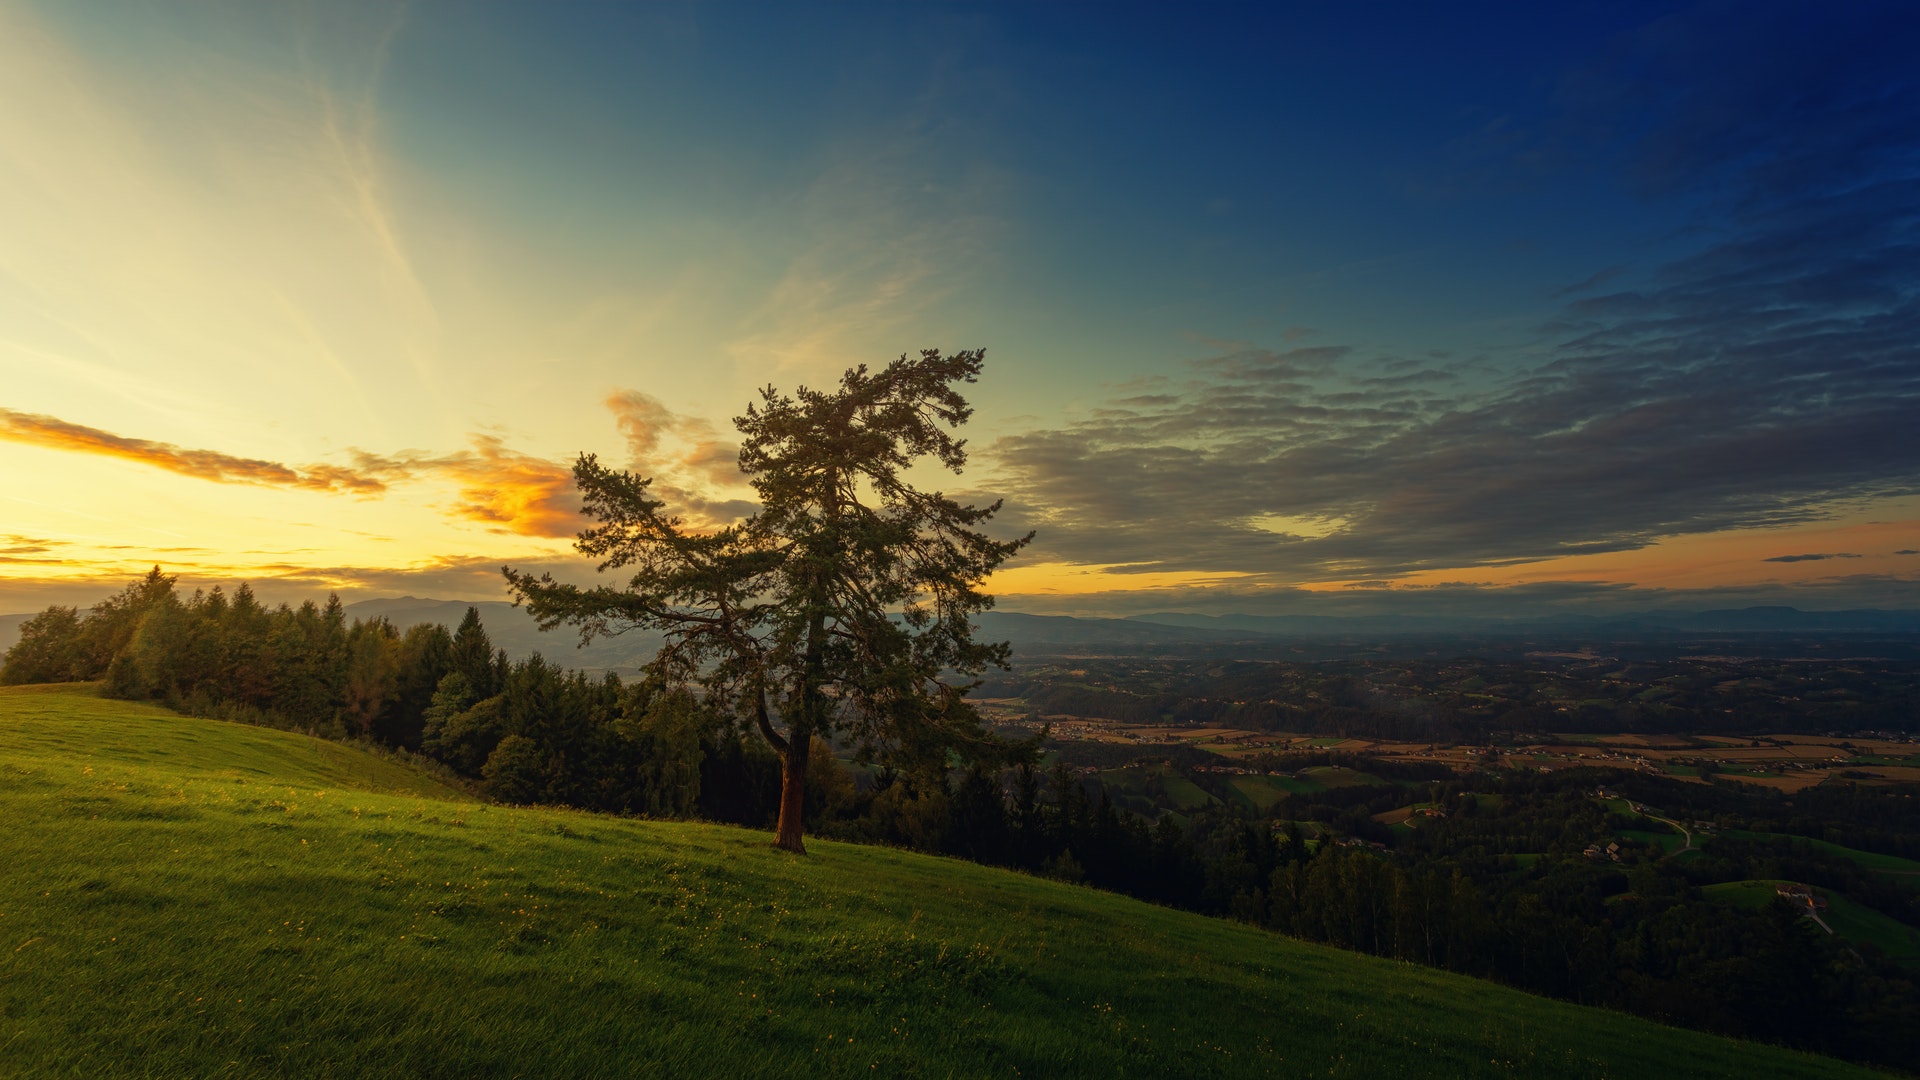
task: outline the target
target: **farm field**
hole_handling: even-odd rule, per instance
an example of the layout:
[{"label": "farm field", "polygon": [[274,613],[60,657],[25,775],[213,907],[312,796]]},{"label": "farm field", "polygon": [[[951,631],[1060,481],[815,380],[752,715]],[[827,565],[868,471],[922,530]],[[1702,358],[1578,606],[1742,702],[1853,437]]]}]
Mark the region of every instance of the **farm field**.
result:
[{"label": "farm field", "polygon": [[1871,943],[1890,956],[1911,962],[1920,960],[1920,932],[1845,896],[1828,894],[1829,907],[1822,917],[1838,936],[1854,943]]},{"label": "farm field", "polygon": [[1684,837],[1677,833],[1665,832],[1655,832],[1647,830],[1625,830],[1622,835],[1641,843],[1650,843],[1659,845],[1670,854],[1680,850],[1686,842]]},{"label": "farm field", "polygon": [[1849,859],[1867,870],[1898,875],[1920,875],[1920,862],[1886,854],[1863,851],[1822,840],[1772,833],[1758,833],[1741,830],[1729,830],[1725,835],[1741,839],[1760,840],[1784,839],[1803,844]]},{"label": "farm field", "polygon": [[[1892,957],[1909,961],[1920,960],[1920,933],[1880,912],[1827,890],[1816,890],[1827,906],[1818,914],[1835,935],[1853,944],[1870,944]],[[1792,883],[1756,879],[1705,886],[1702,892],[1710,898],[1749,910],[1764,909],[1775,901],[1778,886]]]},{"label": "farm field", "polygon": [[[1884,784],[1920,782],[1920,756],[1912,742],[1864,737],[1789,735],[1740,736],[1718,735],[1693,736],[1562,732],[1523,746],[1383,740],[1214,727],[1141,724],[1057,714],[1044,718],[1059,739],[1139,746],[1144,754],[1157,747],[1188,746],[1236,763],[1259,755],[1325,752],[1365,755],[1395,762],[1444,765],[1459,771],[1487,767],[1550,771],[1584,765],[1640,769],[1686,780],[1700,780],[1701,762],[1711,762],[1720,778],[1791,793],[1819,785],[1844,769],[1850,782]],[[992,699],[990,710],[1010,715],[1019,699]]]},{"label": "farm field", "polygon": [[1623,1076],[1682,1070],[1693,1076],[1872,1076],[1831,1060],[1679,1030],[1031,877],[893,850],[814,841],[804,859],[778,853],[759,831],[485,805],[397,762],[292,734],[176,716],[161,709],[28,689],[0,693],[0,860],[0,925],[10,946],[0,966],[6,1001],[0,1071],[10,1075],[446,1076],[741,1075]]},{"label": "farm field", "polygon": [[1228,781],[1229,788],[1241,802],[1258,812],[1264,813],[1292,790],[1286,784],[1291,778],[1252,776],[1235,776]]},{"label": "farm field", "polygon": [[1755,879],[1727,882],[1705,886],[1702,890],[1703,894],[1715,900],[1748,910],[1761,910],[1771,905],[1777,896],[1776,887],[1784,882]]}]

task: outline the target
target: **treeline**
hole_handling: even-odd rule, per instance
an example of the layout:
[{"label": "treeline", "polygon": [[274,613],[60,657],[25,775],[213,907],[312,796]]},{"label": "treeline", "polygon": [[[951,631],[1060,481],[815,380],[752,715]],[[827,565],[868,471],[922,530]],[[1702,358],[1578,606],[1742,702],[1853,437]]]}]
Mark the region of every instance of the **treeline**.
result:
[{"label": "treeline", "polygon": [[[1238,878],[1232,913],[1293,936],[1494,979],[1538,993],[1629,1011],[1666,1022],[1905,1068],[1920,1060],[1920,994],[1913,971],[1871,947],[1828,936],[1782,900],[1750,911],[1709,897],[1701,889],[1721,882],[1786,879],[1838,890],[1913,924],[1919,914],[1911,891],[1798,841],[1711,840],[1701,858],[1674,860],[1657,844],[1623,841],[1620,862],[1585,856],[1587,844],[1655,823],[1623,820],[1588,795],[1594,773],[1488,777],[1442,785],[1437,810],[1388,854],[1363,843],[1302,843],[1300,825],[1264,843],[1255,831],[1213,876]],[[1367,807],[1328,805],[1325,794],[1312,796],[1322,817]]]},{"label": "treeline", "polygon": [[484,794],[513,803],[556,803],[603,811],[703,816],[757,825],[771,812],[778,782],[775,763],[683,691],[562,670],[537,655],[515,663],[493,646],[475,610],[470,608],[457,630],[424,623],[401,631],[382,618],[349,622],[339,601],[265,607],[244,584],[228,596],[218,588],[183,598],[158,569],[85,613],[53,606],[22,625],[20,639],[0,663],[0,684],[101,679],[107,696],[163,702],[184,712],[367,742],[431,759]]}]

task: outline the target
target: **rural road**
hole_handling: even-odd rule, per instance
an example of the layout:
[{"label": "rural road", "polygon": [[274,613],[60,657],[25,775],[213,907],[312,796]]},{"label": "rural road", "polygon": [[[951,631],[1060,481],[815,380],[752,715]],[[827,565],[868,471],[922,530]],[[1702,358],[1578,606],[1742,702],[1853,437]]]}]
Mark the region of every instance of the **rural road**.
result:
[{"label": "rural road", "polygon": [[1692,849],[1691,834],[1687,828],[1676,821],[1658,816],[1644,806],[1629,802],[1630,808],[1645,817],[1671,825],[1682,833],[1684,840],[1683,847],[1668,853],[1665,857],[1670,858],[1676,856]]}]

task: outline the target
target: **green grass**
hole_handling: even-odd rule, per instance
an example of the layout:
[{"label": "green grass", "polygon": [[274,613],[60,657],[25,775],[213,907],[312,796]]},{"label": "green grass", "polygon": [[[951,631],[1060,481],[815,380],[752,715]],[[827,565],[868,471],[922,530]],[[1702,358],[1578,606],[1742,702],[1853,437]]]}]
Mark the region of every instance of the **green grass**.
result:
[{"label": "green grass", "polygon": [[1707,898],[1745,910],[1763,910],[1772,904],[1777,895],[1776,888],[1782,881],[1752,879],[1702,886],[1702,894]]},{"label": "green grass", "polygon": [[1283,775],[1265,778],[1275,787],[1289,794],[1300,794],[1316,792],[1326,790],[1325,786],[1312,779],[1295,776],[1287,776]]},{"label": "green grass", "polygon": [[1282,778],[1261,776],[1234,776],[1229,783],[1229,789],[1236,797],[1236,801],[1260,813],[1264,813],[1289,793],[1288,789],[1279,782]]},{"label": "green grass", "polygon": [[804,859],[773,850],[764,832],[479,804],[386,760],[296,735],[207,721],[75,694],[0,694],[0,1068],[2,1076],[722,1076],[1872,1076],[1838,1062],[1656,1025],[1447,974],[1291,941],[1265,932],[1044,880],[895,850],[813,841]]},{"label": "green grass", "polygon": [[1920,961],[1920,932],[1879,911],[1861,904],[1844,895],[1826,892],[1830,908],[1821,915],[1838,936],[1856,943],[1871,943],[1890,956],[1908,962]]},{"label": "green grass", "polygon": [[[1829,905],[1820,915],[1836,936],[1857,944],[1870,943],[1892,957],[1909,962],[1920,961],[1920,932],[1883,913],[1829,890],[1815,890]],[[1704,886],[1701,892],[1708,898],[1749,910],[1765,909],[1776,898],[1776,887],[1786,882],[1754,879]]]},{"label": "green grass", "polygon": [[[1141,806],[1152,805],[1153,801],[1148,789],[1157,781],[1164,804],[1177,811],[1189,811],[1218,803],[1217,799],[1165,764],[1128,766],[1124,768],[1102,772],[1099,778],[1116,794],[1137,797]],[[1156,808],[1145,816],[1157,819],[1160,810]]]},{"label": "green grass", "polygon": [[1341,766],[1314,766],[1301,770],[1304,778],[1326,789],[1366,785],[1388,786],[1390,782],[1368,773]]},{"label": "green grass", "polygon": [[1646,830],[1625,830],[1620,835],[1641,843],[1650,843],[1657,844],[1670,854],[1680,849],[1685,843],[1685,838],[1677,833],[1659,833]]},{"label": "green grass", "polygon": [[1185,778],[1177,775],[1171,775],[1161,778],[1162,789],[1175,809],[1185,811],[1201,808],[1218,802],[1214,797]]},{"label": "green grass", "polygon": [[1776,833],[1764,833],[1741,830],[1728,830],[1721,834],[1738,839],[1765,841],[1782,838],[1809,845],[1818,850],[1853,861],[1864,869],[1895,874],[1920,874],[1920,862],[1890,855],[1859,850],[1822,840]]}]

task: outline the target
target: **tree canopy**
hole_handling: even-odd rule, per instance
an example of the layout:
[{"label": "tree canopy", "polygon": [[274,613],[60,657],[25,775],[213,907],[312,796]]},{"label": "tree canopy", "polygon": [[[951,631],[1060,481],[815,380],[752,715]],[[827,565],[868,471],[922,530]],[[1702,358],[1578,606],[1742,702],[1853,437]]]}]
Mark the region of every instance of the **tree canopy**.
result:
[{"label": "tree canopy", "polygon": [[981,672],[1007,663],[1008,646],[976,641],[971,616],[993,605],[983,579],[1031,540],[1031,535],[998,541],[981,530],[1001,505],[974,506],[915,486],[905,474],[925,459],[959,474],[966,461],[965,442],[953,434],[972,414],[957,385],[976,381],[985,353],[926,350],[873,371],[864,365],[848,370],[833,391],[799,387],[791,396],[768,386],[734,423],[742,435],[738,464],[758,494],[759,509],[743,521],[708,531],[690,529],[651,493],[651,479],[606,467],[588,453],[573,468],[586,513],[598,523],[580,534],[576,546],[604,571],[626,571],[625,585],[584,588],[504,568],[515,597],[547,628],[573,623],[585,639],[637,628],[657,630],[666,640],[648,671],[667,685],[701,687],[711,704],[748,716],[783,761],[777,843],[796,852],[804,850],[802,812],[807,763],[816,738],[840,734],[860,758],[906,772],[946,769],[953,758],[982,763],[1008,761],[1032,749],[993,738],[964,696]]}]

